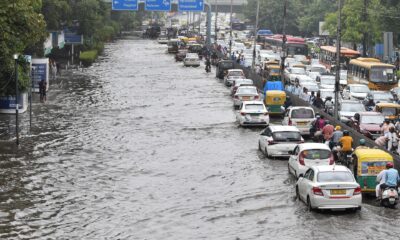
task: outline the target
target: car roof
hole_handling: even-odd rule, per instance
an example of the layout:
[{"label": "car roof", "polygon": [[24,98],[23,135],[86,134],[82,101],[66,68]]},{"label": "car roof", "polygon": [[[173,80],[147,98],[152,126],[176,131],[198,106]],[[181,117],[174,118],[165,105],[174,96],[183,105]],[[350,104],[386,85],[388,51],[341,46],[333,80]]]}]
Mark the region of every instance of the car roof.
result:
[{"label": "car roof", "polygon": [[243,70],[241,69],[229,69],[228,72],[233,72],[237,71],[240,72],[238,71],[243,72]]},{"label": "car roof", "polygon": [[274,126],[269,126],[269,127],[272,132],[287,131],[300,132],[298,128],[294,126],[288,126],[272,125]]},{"label": "car roof", "polygon": [[292,106],[291,105],[290,110],[300,109],[304,109],[303,108],[314,110],[313,109],[312,107],[302,106]]},{"label": "car roof", "polygon": [[321,143],[303,143],[298,145],[301,151],[305,150],[314,149],[325,149],[331,151],[329,147],[329,146],[325,145],[327,144]]},{"label": "car roof", "polygon": [[367,112],[359,112],[360,116],[362,115],[371,116],[375,116],[382,115],[383,116],[381,113],[377,112],[369,111],[365,111]]},{"label": "car roof", "polygon": [[320,166],[314,166],[313,168],[317,170],[319,172],[323,172],[340,171],[344,171],[351,172],[346,166],[340,165],[322,165]]},{"label": "car roof", "polygon": [[245,101],[244,100],[243,105],[255,105],[253,104],[262,105],[260,104],[264,105],[265,104],[261,101]]},{"label": "car roof", "polygon": [[239,86],[238,89],[241,88],[252,88],[253,89],[257,87],[254,86]]}]

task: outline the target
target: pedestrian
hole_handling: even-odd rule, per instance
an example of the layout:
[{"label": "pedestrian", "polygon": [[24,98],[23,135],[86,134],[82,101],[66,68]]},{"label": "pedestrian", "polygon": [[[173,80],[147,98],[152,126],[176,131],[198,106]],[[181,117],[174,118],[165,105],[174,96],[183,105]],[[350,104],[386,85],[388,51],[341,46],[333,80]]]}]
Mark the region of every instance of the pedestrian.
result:
[{"label": "pedestrian", "polygon": [[299,96],[301,94],[302,88],[300,86],[298,80],[297,82],[296,80],[295,85],[293,89],[293,92],[292,93]]},{"label": "pedestrian", "polygon": [[389,119],[385,119],[382,125],[381,129],[382,135],[387,136],[389,133],[390,123]]},{"label": "pedestrian", "polygon": [[316,97],[315,96],[315,92],[313,91],[311,91],[311,95],[309,101],[310,104],[314,104],[313,103]]},{"label": "pedestrian", "polygon": [[390,126],[388,136],[388,145],[387,150],[391,152],[397,150],[398,144],[398,140],[399,140],[395,131],[395,128]]},{"label": "pedestrian", "polygon": [[310,97],[308,94],[308,90],[305,86],[303,89],[302,95],[301,93],[300,98],[307,102],[309,101]]},{"label": "pedestrian", "polygon": [[314,106],[318,108],[324,108],[324,103],[322,99],[321,100],[320,91],[319,93],[318,91],[317,96],[314,101],[313,103],[313,107]]},{"label": "pedestrian", "polygon": [[330,124],[329,120],[326,120],[325,122],[325,126],[323,127],[322,132],[325,142],[326,143],[330,141],[333,135],[334,129],[333,125]]},{"label": "pedestrian", "polygon": [[388,139],[386,136],[382,136],[378,137],[375,141],[375,142],[378,146],[386,148],[386,146]]},{"label": "pedestrian", "polygon": [[46,102],[47,98],[46,93],[47,87],[47,83],[43,77],[42,79],[39,83],[39,87],[40,101],[43,102],[41,103]]}]

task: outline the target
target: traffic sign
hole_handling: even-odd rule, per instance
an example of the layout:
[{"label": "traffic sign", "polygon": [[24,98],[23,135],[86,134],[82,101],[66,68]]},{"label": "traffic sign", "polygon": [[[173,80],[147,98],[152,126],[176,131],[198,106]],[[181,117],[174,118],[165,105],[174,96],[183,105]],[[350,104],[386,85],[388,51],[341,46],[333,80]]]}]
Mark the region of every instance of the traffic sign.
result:
[{"label": "traffic sign", "polygon": [[137,11],[138,9],[138,0],[112,0],[112,10],[124,10]]},{"label": "traffic sign", "polygon": [[170,11],[171,9],[171,0],[146,0],[145,3],[145,10],[150,11]]},{"label": "traffic sign", "polygon": [[178,3],[178,11],[203,11],[204,9],[204,0],[179,0]]}]

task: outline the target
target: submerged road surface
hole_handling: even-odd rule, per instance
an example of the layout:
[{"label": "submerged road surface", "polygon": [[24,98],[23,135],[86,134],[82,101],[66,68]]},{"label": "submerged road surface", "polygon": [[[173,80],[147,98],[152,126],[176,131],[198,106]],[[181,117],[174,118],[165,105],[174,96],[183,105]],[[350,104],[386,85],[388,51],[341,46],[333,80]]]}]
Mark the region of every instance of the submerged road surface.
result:
[{"label": "submerged road surface", "polygon": [[[287,160],[268,160],[257,151],[258,129],[238,129],[228,89],[212,73],[206,74],[203,68],[184,68],[181,63],[175,63],[173,56],[165,53],[166,47],[151,41],[130,39],[109,44],[99,62],[92,67],[65,77],[53,84],[48,104],[34,104],[34,127],[31,133],[23,132],[22,146],[18,153],[13,148],[1,147],[0,167],[0,239],[217,239],[397,239],[400,233],[400,211],[378,207],[372,199],[365,202],[360,213],[309,213],[304,203],[295,200],[294,179],[287,173]],[[12,119],[2,117],[1,127],[12,126]],[[22,121],[25,129],[27,118],[26,113]]]}]

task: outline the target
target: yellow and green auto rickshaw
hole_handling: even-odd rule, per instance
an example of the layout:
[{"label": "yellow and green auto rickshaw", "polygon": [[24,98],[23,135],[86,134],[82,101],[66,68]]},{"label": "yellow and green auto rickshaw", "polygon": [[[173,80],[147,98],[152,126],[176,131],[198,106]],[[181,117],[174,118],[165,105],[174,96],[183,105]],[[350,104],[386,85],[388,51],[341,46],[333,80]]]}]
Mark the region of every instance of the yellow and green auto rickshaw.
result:
[{"label": "yellow and green auto rickshaw", "polygon": [[267,108],[270,115],[283,115],[285,111],[284,102],[285,104],[286,99],[286,95],[285,91],[275,90],[269,90],[265,91],[265,96],[264,103]]},{"label": "yellow and green auto rickshaw", "polygon": [[393,157],[388,153],[380,149],[356,149],[353,154],[354,162],[354,173],[356,180],[360,185],[361,189],[363,193],[375,193],[376,182],[376,178],[379,173],[386,168],[386,164],[389,162],[393,162]]},{"label": "yellow and green auto rickshaw", "polygon": [[382,113],[383,116],[388,119],[392,121],[396,121],[399,117],[400,113],[400,106],[399,104],[391,103],[377,103],[375,106],[374,111]]}]

